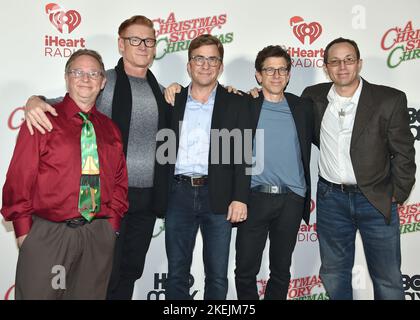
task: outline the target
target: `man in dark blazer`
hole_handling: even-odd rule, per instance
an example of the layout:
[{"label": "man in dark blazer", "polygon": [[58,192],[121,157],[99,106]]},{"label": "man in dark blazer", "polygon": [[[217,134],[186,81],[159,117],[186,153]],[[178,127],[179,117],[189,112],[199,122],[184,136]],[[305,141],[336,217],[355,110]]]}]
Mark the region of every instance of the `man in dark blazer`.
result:
[{"label": "man in dark blazer", "polygon": [[259,299],[256,281],[260,268],[264,247],[269,236],[270,242],[269,262],[270,266],[270,275],[265,292],[264,299],[286,299],[289,285],[291,259],[302,217],[309,224],[310,205],[311,197],[310,158],[313,128],[313,111],[311,101],[283,91],[290,80],[291,59],[288,53],[280,46],[268,46],[258,53],[255,64],[257,82],[262,86],[262,94],[256,99],[251,99],[252,124],[255,135],[253,150],[256,157],[256,164],[253,168],[251,182],[251,192],[248,204],[248,219],[238,225],[236,241],[236,259],[235,280],[238,299],[253,300]]},{"label": "man in dark blazer", "polygon": [[314,104],[315,132],[315,143],[320,147],[320,174],[317,192],[317,227],[321,258],[320,276],[331,299],[352,299],[352,270],[354,262],[356,230],[360,231],[369,272],[373,282],[375,299],[405,299],[400,268],[401,262],[399,220],[396,203],[402,204],[408,197],[415,181],[415,159],[414,138],[410,131],[406,97],[404,93],[393,88],[371,84],[359,76],[362,64],[358,47],[353,40],[338,38],[329,43],[324,52],[324,69],[333,82],[319,84],[305,89],[301,96],[311,98]]},{"label": "man in dark blazer", "polygon": [[[166,299],[192,299],[189,292],[190,284],[190,270],[196,237],[199,227],[203,238],[203,260],[205,268],[205,280],[204,299],[226,299],[228,284],[227,275],[232,224],[246,219],[250,177],[246,175],[242,149],[242,137],[246,128],[250,128],[249,122],[247,98],[230,93],[218,84],[217,79],[223,70],[223,45],[216,37],[209,35],[202,35],[192,41],[189,48],[187,69],[192,81],[188,88],[183,88],[176,97],[171,118],[171,128],[176,136],[176,160],[169,165],[169,200],[166,218],[165,239],[168,262],[168,277],[166,281]],[[231,142],[226,149],[223,140]]]}]

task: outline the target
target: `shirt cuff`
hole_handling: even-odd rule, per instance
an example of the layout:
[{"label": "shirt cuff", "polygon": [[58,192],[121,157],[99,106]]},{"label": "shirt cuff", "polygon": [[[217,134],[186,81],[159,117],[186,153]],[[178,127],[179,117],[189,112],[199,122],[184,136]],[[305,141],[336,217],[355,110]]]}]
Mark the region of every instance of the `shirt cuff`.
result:
[{"label": "shirt cuff", "polygon": [[32,224],[32,217],[30,216],[22,218],[13,221],[13,224],[16,237],[17,238],[24,235],[28,234],[31,228]]},{"label": "shirt cuff", "polygon": [[108,217],[108,221],[111,225],[115,232],[119,232],[120,228],[121,218],[114,217],[110,217],[109,219]]}]

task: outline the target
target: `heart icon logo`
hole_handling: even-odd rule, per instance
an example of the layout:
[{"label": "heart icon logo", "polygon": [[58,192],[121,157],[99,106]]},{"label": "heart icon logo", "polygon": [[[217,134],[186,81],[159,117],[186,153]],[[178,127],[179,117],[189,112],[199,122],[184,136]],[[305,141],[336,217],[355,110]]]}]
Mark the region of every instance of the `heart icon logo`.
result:
[{"label": "heart icon logo", "polygon": [[312,22],[308,24],[304,22],[304,21],[301,17],[297,16],[290,18],[290,25],[293,26],[293,32],[296,38],[303,44],[305,44],[305,38],[308,37],[309,39],[309,44],[311,44],[321,35],[322,31],[322,26],[317,22]]},{"label": "heart icon logo", "polygon": [[81,24],[81,15],[77,11],[73,10],[64,11],[59,5],[52,3],[45,5],[46,12],[49,16],[49,20],[60,33],[63,33],[65,29],[65,26],[67,26],[67,32],[70,33]]}]

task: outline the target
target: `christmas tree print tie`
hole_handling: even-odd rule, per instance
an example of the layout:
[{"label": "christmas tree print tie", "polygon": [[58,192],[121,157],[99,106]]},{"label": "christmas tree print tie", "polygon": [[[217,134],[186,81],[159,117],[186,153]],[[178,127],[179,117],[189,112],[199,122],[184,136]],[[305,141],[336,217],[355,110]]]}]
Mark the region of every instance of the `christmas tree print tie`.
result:
[{"label": "christmas tree print tie", "polygon": [[94,219],[95,215],[100,209],[100,191],[99,160],[96,141],[95,131],[92,122],[88,119],[88,115],[79,111],[79,114],[83,120],[83,123],[81,133],[81,163],[82,165],[79,196],[79,201],[78,208],[80,213],[86,220],[90,221]]}]

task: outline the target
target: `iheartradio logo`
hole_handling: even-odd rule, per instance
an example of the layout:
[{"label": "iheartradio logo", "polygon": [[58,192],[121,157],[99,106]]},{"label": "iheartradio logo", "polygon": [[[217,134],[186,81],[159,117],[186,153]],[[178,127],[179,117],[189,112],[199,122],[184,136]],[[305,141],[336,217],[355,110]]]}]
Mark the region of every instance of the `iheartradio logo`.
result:
[{"label": "iheartradio logo", "polygon": [[295,16],[290,19],[290,24],[293,28],[293,33],[298,40],[303,44],[305,44],[305,38],[308,37],[309,39],[309,44],[311,44],[320,36],[322,32],[322,28],[321,24],[317,22],[313,22],[309,23],[304,22],[303,18],[299,16]]},{"label": "iheartradio logo", "polygon": [[49,19],[52,24],[60,33],[63,33],[63,29],[69,33],[70,33],[81,24],[81,16],[78,12],[74,10],[70,10],[66,11],[57,4],[53,3],[50,3],[45,6],[45,10],[49,17]]}]

